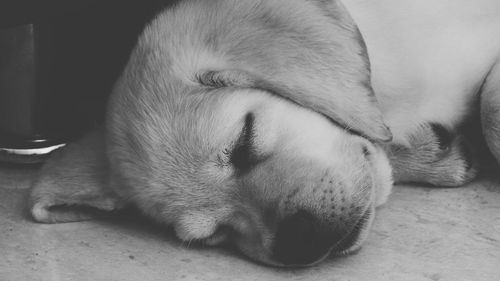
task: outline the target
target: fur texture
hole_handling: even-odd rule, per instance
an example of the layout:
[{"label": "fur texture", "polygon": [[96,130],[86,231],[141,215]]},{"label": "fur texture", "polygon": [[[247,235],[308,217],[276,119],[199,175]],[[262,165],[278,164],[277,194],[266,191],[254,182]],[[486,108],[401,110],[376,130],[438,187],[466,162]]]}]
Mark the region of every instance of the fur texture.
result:
[{"label": "fur texture", "polygon": [[[415,29],[412,20],[398,18],[398,11],[415,2],[395,0],[366,1],[346,0],[349,13],[339,1],[301,0],[187,0],[159,14],[145,30],[110,98],[106,126],[58,152],[44,167],[31,192],[30,209],[35,220],[50,223],[88,219],[97,215],[72,206],[90,206],[104,211],[134,205],[158,222],[172,225],[180,239],[187,241],[198,240],[210,245],[231,241],[248,256],[260,262],[275,265],[305,265],[317,263],[331,253],[346,254],[358,249],[366,238],[377,207],[387,200],[394,180],[423,182],[438,185],[457,186],[470,180],[476,175],[476,168],[467,157],[461,138],[453,131],[463,119],[483,80],[490,73],[484,86],[483,125],[494,129],[498,117],[494,106],[498,90],[498,71],[493,68],[493,48],[478,61],[467,60],[461,69],[450,69],[446,64],[451,57],[425,54],[424,59],[440,59],[434,76],[421,78],[426,69],[421,60],[415,38],[406,34]],[[497,129],[485,137],[496,152]],[[500,8],[494,1],[482,0],[483,9]],[[436,5],[446,7],[450,1],[440,0]],[[387,47],[386,40],[400,40]],[[482,13],[470,14],[471,21]],[[400,59],[402,70],[392,57]],[[437,74],[447,74],[436,82]],[[492,19],[489,28],[499,23]],[[361,28],[360,33],[352,15]],[[484,39],[492,34],[484,32]]]}]

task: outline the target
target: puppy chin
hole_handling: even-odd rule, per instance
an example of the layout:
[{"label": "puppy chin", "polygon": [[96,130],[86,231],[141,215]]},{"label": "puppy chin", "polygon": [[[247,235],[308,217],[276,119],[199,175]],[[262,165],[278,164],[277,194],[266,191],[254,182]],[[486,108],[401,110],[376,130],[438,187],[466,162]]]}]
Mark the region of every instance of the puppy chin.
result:
[{"label": "puppy chin", "polygon": [[217,225],[215,220],[211,217],[203,213],[199,212],[187,212],[181,216],[179,220],[174,224],[174,228],[177,236],[180,240],[187,241],[199,240],[203,240],[211,236],[215,233]]}]

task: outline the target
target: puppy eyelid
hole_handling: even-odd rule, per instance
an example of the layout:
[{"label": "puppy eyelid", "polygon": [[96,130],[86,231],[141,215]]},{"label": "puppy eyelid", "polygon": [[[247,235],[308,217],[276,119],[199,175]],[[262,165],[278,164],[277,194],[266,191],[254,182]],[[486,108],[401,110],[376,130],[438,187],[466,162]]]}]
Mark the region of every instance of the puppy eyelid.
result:
[{"label": "puppy eyelid", "polygon": [[245,122],[240,135],[233,148],[230,153],[229,160],[238,173],[243,173],[251,169],[254,164],[258,162],[254,146],[254,115],[250,111],[245,117]]},{"label": "puppy eyelid", "polygon": [[371,152],[370,151],[366,145],[362,145],[362,152],[365,157],[369,157],[371,156]]}]

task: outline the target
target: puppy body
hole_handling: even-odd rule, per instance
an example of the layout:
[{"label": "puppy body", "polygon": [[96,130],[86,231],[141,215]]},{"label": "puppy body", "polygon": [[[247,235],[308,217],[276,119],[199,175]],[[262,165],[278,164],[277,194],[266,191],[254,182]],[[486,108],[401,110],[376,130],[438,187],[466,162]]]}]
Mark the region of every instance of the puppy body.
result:
[{"label": "puppy body", "polygon": [[438,123],[450,129],[454,129],[463,122],[475,102],[486,78],[500,57],[500,2],[493,0],[468,1],[464,0],[426,0],[420,1],[402,0],[343,0],[361,31],[367,45],[372,69],[372,85],[375,91],[386,122],[390,127],[394,137],[394,142],[409,145],[408,137],[424,123]]},{"label": "puppy body", "polygon": [[372,84],[385,120],[393,134],[393,143],[386,149],[392,160],[395,179],[399,181],[426,182],[434,185],[457,186],[473,179],[477,173],[477,161],[471,158],[471,153],[458,129],[470,115],[479,110],[478,106],[480,99],[483,131],[492,152],[498,157],[498,132],[495,128],[499,118],[494,108],[497,108],[498,86],[494,86],[500,78],[494,69],[498,68],[500,49],[500,3],[494,0],[468,1],[384,1],[344,0],[345,4],[361,31],[367,45],[372,69]]},{"label": "puppy body", "polygon": [[[452,140],[450,149],[443,150],[435,127],[453,129],[465,116],[470,103],[493,63],[493,51],[464,60],[464,67],[449,67],[465,51],[432,53],[433,49],[442,50],[448,38],[420,41],[428,37],[440,37],[434,29],[440,18],[429,9],[422,9],[430,22],[423,34],[417,32],[417,12],[404,19],[399,17],[403,1],[380,1],[380,6],[370,1],[346,1],[348,9],[359,23],[368,44],[368,52],[355,22],[339,1],[302,0],[186,0],[160,14],[145,30],[110,98],[105,131],[97,131],[55,155],[43,169],[32,190],[30,206],[34,219],[43,222],[63,222],[89,218],[77,208],[61,213],[53,207],[60,205],[86,205],[109,211],[133,204],[156,220],[173,226],[180,240],[198,240],[211,245],[230,241],[251,258],[273,265],[304,265],[316,263],[331,253],[341,254],[355,251],[367,236],[377,206],[386,201],[394,180],[459,185],[474,177],[476,170],[467,168],[459,142]],[[486,10],[499,7],[494,2],[483,0],[482,7]],[[457,23],[466,12],[465,8],[448,20]],[[373,84],[381,100],[378,105],[371,84],[371,68],[374,73]],[[407,6],[425,7],[430,1],[416,3],[404,1]],[[389,143],[391,136],[384,120],[394,129],[394,141]],[[477,37],[480,52],[485,49],[482,35]],[[450,34],[459,34],[457,28],[450,24]],[[451,1],[438,1],[443,8],[451,5]],[[417,42],[424,42],[424,48],[414,48]],[[435,59],[436,65],[432,67],[424,63]],[[367,54],[373,55],[372,68]],[[74,156],[83,159],[73,163]]]}]

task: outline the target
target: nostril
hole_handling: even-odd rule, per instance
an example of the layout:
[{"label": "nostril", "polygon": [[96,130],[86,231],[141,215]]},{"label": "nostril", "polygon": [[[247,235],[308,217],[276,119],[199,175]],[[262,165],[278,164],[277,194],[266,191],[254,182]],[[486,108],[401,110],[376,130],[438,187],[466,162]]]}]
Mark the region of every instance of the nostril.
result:
[{"label": "nostril", "polygon": [[313,215],[307,211],[301,210],[293,215],[286,217],[280,224],[277,231],[274,244],[274,254],[276,259],[286,265],[306,265],[317,261],[327,254],[333,244],[340,239],[335,233],[317,223]]}]

